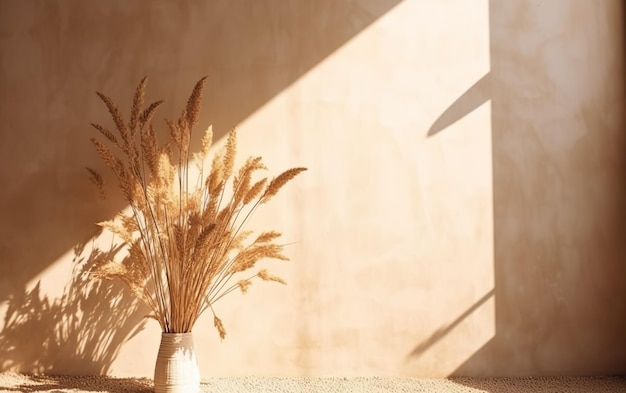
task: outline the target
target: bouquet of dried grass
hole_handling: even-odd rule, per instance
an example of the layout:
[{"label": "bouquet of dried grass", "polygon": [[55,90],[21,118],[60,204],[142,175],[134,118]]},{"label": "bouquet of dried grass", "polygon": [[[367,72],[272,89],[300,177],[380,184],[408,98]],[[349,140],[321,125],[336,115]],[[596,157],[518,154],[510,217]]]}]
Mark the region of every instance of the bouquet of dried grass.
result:
[{"label": "bouquet of dried grass", "polygon": [[[165,333],[188,333],[201,314],[209,308],[213,313],[215,326],[223,340],[226,332],[212,305],[226,295],[238,289],[245,293],[254,278],[285,283],[282,279],[262,270],[245,275],[262,258],[288,259],[282,254],[282,245],[275,242],[281,234],[275,231],[262,232],[251,241],[252,232],[242,230],[249,218],[259,206],[267,202],[289,181],[306,169],[292,168],[271,179],[265,176],[255,181],[258,172],[266,169],[260,157],[250,157],[235,174],[236,132],[231,131],[224,146],[213,158],[210,170],[205,176],[204,164],[213,140],[210,126],[202,139],[201,152],[191,154],[190,149],[192,131],[198,120],[205,78],[197,82],[180,117],[175,121],[166,120],[170,137],[166,143],[159,144],[156,132],[151,122],[156,110],[163,101],[157,101],[144,108],[146,77],[136,88],[129,121],[125,120],[117,105],[107,96],[97,92],[112,117],[117,133],[97,124],[91,125],[108,140],[108,145],[95,138],[91,139],[100,157],[116,176],[121,192],[132,209],[130,214],[121,213],[113,219],[99,224],[121,238],[129,253],[121,262],[110,260],[93,267],[92,274],[100,278],[123,280],[137,297],[147,305]],[[102,175],[88,167],[92,180],[98,187],[103,197],[105,189]],[[194,180],[194,172],[200,173]]]}]

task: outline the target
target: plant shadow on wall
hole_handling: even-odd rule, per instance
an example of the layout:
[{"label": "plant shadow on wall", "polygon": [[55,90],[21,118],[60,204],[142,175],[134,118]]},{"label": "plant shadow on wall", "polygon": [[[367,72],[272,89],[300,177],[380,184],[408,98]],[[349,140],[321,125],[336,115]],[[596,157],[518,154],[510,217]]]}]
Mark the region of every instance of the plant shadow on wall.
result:
[{"label": "plant shadow on wall", "polygon": [[0,385],[0,389],[4,392],[12,392],[12,391],[25,393],[46,392],[64,392],[69,391],[92,392],[114,392],[137,393],[150,393],[154,392],[152,381],[147,379],[129,378],[117,378],[102,376],[95,378],[82,376],[78,377],[43,375],[30,375],[22,377],[28,380],[8,386]]},{"label": "plant shadow on wall", "polygon": [[93,266],[103,260],[111,260],[121,248],[113,243],[103,251],[97,243],[101,236],[95,236],[88,241],[75,245],[71,275],[60,297],[53,299],[42,293],[40,281],[34,288],[12,296],[9,300],[3,329],[0,333],[0,370],[27,370],[34,373],[59,374],[72,374],[79,369],[86,374],[107,374],[122,345],[143,329],[147,310],[137,302],[126,287],[118,282],[91,279],[88,273]]}]

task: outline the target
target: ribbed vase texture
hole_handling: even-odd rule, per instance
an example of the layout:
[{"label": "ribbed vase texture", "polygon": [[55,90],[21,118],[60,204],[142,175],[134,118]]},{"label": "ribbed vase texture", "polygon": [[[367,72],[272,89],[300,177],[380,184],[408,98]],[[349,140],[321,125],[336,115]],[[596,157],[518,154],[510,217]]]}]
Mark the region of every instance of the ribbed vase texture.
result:
[{"label": "ribbed vase texture", "polygon": [[199,369],[193,342],[192,333],[162,333],[160,345],[155,368],[154,381],[155,393],[195,393],[199,392],[200,378]]}]

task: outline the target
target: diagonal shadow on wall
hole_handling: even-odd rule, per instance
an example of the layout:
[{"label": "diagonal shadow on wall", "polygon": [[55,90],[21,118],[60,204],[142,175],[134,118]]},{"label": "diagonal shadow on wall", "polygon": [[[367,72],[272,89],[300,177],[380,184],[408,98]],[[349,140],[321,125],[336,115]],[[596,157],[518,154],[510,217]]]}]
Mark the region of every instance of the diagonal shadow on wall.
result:
[{"label": "diagonal shadow on wall", "polygon": [[[626,146],[624,109],[625,95],[623,72],[625,51],[623,46],[624,8],[620,3],[603,2],[601,7],[563,1],[510,2],[489,1],[491,71],[470,88],[445,111],[429,130],[428,135],[434,136],[487,101],[491,99],[493,187],[495,308],[495,336],[456,370],[453,375],[494,376],[623,374],[626,370],[626,291],[624,286],[626,245]],[[586,52],[587,57],[576,59],[576,51]],[[574,29],[583,35],[572,36]]]},{"label": "diagonal shadow on wall", "polygon": [[[88,140],[94,134],[88,125],[90,121],[107,124],[108,116],[93,92],[97,90],[109,95],[124,108],[129,108],[133,90],[141,77],[149,74],[147,100],[168,98],[159,116],[174,117],[197,79],[209,75],[200,125],[213,124],[216,140],[400,2],[396,0],[357,1],[347,0],[324,0],[303,2],[274,0],[252,1],[234,0],[172,2],[163,0],[140,2],[113,1],[97,3],[58,0],[42,3],[1,1],[0,6],[0,49],[2,56],[0,67],[0,116],[3,120],[0,133],[0,304],[10,299],[13,310],[26,306],[33,315],[29,301],[16,301],[29,297],[41,303],[43,298],[25,286],[75,245],[91,239],[94,223],[110,218],[124,207],[123,200],[113,198],[102,204],[86,177],[85,166],[103,169]],[[105,370],[110,359],[101,359],[98,370]]]}]

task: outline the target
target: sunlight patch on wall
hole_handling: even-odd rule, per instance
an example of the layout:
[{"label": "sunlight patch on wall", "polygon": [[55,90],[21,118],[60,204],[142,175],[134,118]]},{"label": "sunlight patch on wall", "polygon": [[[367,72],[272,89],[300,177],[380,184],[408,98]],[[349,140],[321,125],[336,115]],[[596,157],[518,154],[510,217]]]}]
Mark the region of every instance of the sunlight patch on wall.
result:
[{"label": "sunlight patch on wall", "polygon": [[[273,359],[256,365],[256,373],[300,375],[447,375],[491,339],[495,331],[493,287],[493,206],[491,140],[491,104],[486,83],[478,84],[480,100],[434,136],[427,133],[440,116],[489,72],[488,3],[430,3],[404,1],[246,119],[239,127],[242,157],[261,150],[270,170],[298,163],[310,169],[297,184],[255,217],[254,225],[279,228],[293,244],[286,250],[294,262],[278,269],[290,284],[279,308],[271,310],[269,320],[263,308],[270,296],[281,296],[282,288],[243,300],[238,311],[227,311],[239,341],[223,341],[213,367],[221,367],[225,375],[242,375],[237,347],[251,347],[245,358]],[[253,336],[247,337],[245,320],[261,321],[254,328],[274,338],[261,344]],[[437,337],[419,354],[413,351],[431,337]],[[272,331],[281,331],[280,337],[273,337]],[[450,327],[445,336],[436,334]],[[209,337],[206,346],[215,345]]]}]

